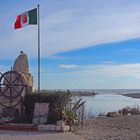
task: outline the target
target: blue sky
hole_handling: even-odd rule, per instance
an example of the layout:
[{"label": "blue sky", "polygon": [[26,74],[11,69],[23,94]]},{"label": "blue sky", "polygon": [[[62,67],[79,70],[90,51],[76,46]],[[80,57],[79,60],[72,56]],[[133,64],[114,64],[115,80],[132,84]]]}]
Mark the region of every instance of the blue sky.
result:
[{"label": "blue sky", "polygon": [[13,26],[17,15],[33,8],[40,4],[41,34],[41,89],[78,89],[97,88],[101,89],[106,88],[139,88],[140,82],[140,0],[119,0],[115,1],[111,0],[72,0],[68,1],[64,0],[32,0],[28,1],[26,0],[22,1],[16,0],[6,0],[1,2],[0,9],[0,40],[1,44],[0,51],[0,71],[4,72],[10,69],[19,53],[21,49],[28,55],[30,67],[30,72],[33,73],[35,80],[35,88],[37,85],[37,26],[27,26],[18,30],[14,30]]}]

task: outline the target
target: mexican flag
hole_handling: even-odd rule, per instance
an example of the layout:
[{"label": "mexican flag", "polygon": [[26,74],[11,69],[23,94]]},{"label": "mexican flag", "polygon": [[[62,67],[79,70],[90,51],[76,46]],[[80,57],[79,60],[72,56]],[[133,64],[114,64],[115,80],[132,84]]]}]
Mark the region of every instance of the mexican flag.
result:
[{"label": "mexican flag", "polygon": [[37,8],[36,8],[34,9],[33,9],[29,11],[23,13],[17,16],[16,21],[14,25],[14,28],[17,29],[21,28],[27,25],[31,25],[29,24],[34,25],[38,24],[37,23]]}]

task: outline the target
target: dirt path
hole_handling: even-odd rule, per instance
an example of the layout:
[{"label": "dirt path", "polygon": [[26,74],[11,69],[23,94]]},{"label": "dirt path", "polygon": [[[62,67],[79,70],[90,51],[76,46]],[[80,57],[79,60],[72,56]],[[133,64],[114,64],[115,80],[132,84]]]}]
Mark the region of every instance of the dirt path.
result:
[{"label": "dirt path", "polygon": [[78,129],[77,134],[83,137],[88,140],[140,140],[140,115],[136,115],[138,116],[123,116],[111,118],[106,118],[106,117],[90,119],[86,121],[84,125],[84,129],[83,130],[79,130]]},{"label": "dirt path", "polygon": [[17,132],[13,131],[0,131],[0,140],[85,140],[79,136],[75,135],[71,133],[50,133],[46,134],[48,133],[34,132],[19,132],[15,131]]}]

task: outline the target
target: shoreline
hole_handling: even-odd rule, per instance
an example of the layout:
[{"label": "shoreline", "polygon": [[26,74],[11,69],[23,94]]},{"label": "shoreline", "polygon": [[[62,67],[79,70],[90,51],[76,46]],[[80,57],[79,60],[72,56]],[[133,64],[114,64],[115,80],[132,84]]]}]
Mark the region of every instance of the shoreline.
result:
[{"label": "shoreline", "polygon": [[134,98],[140,99],[140,93],[129,93],[125,94],[120,94],[123,96]]},{"label": "shoreline", "polygon": [[94,96],[98,94],[99,93],[91,92],[85,91],[87,92],[83,91],[77,91],[75,92],[71,92],[72,96]]}]

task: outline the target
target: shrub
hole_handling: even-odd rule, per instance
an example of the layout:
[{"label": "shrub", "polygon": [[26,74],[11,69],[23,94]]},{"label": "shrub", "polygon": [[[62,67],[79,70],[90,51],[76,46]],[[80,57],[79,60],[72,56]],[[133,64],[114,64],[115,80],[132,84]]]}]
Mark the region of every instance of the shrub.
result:
[{"label": "shrub", "polygon": [[74,103],[72,107],[64,107],[63,112],[64,119],[66,124],[71,126],[73,124],[77,124],[78,122],[78,117],[77,113],[78,109],[84,105],[85,101],[82,101],[82,99],[80,99],[75,103]]},{"label": "shrub", "polygon": [[132,107],[132,108],[128,106],[120,110],[119,111],[120,114],[125,115],[131,114],[132,115],[139,115],[140,114],[140,110],[138,106]]},{"label": "shrub", "polygon": [[71,101],[71,94],[68,90],[68,92],[62,91],[47,91],[42,93],[36,94],[38,93],[30,94],[26,95],[25,100],[24,98],[25,114],[25,121],[28,123],[32,123],[33,118],[34,108],[35,103],[48,103],[50,104],[49,109],[48,123],[56,123],[56,121],[62,119],[62,111],[65,106]]}]

